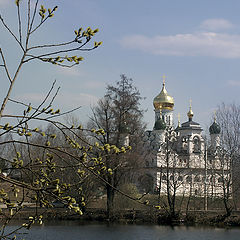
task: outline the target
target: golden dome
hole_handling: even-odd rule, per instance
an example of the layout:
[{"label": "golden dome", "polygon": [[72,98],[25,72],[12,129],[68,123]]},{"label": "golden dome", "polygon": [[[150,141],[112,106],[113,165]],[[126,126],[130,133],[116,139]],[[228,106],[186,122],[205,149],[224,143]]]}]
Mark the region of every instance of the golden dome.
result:
[{"label": "golden dome", "polygon": [[155,109],[161,109],[159,108],[164,109],[173,110],[174,105],[174,101],[173,97],[169,96],[166,90],[165,86],[165,82],[164,80],[163,85],[161,92],[154,98],[153,104]]},{"label": "golden dome", "polygon": [[187,115],[189,118],[193,118],[194,113],[193,112],[191,108],[188,113],[187,114]]}]

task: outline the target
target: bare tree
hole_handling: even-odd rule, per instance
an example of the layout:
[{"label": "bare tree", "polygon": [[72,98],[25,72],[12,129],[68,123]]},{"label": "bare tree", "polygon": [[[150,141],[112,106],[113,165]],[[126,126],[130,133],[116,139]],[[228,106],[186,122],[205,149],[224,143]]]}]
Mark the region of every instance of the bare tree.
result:
[{"label": "bare tree", "polygon": [[[2,101],[0,111],[0,141],[1,153],[0,158],[5,166],[1,165],[1,169],[5,174],[0,174],[1,185],[0,196],[0,202],[7,207],[1,213],[2,224],[0,239],[13,239],[15,234],[22,229],[28,229],[35,221],[42,222],[42,214],[47,211],[47,207],[52,207],[52,202],[57,199],[63,203],[78,214],[82,214],[82,209],[86,201],[82,197],[78,206],[72,192],[73,184],[66,178],[58,178],[59,172],[63,175],[71,169],[72,175],[76,180],[75,186],[79,187],[86,177],[90,173],[100,180],[106,182],[100,175],[105,171],[101,159],[95,157],[97,152],[105,158],[107,152],[87,142],[77,131],[89,131],[81,126],[69,126],[56,119],[74,110],[63,113],[58,109],[53,109],[52,105],[60,89],[55,89],[55,81],[43,100],[36,106],[19,101],[10,97],[23,66],[32,61],[36,61],[53,64],[62,67],[72,67],[84,59],[80,56],[75,56],[82,51],[89,51],[100,46],[102,42],[95,42],[93,46],[88,46],[92,38],[98,31],[98,29],[93,30],[89,27],[85,30],[78,28],[68,40],[55,43],[34,44],[33,37],[54,15],[57,10],[57,6],[46,9],[44,5],[39,5],[44,1],[36,0],[16,0],[17,32],[10,28],[3,13],[0,13],[0,24],[12,38],[21,52],[16,69],[12,70],[7,56],[8,50],[0,47],[0,75],[2,79],[6,78],[9,84],[5,95]],[[6,232],[6,226],[11,222],[13,218],[20,215],[26,202],[32,202],[35,206],[31,215],[26,223],[11,231]],[[19,106],[19,113],[7,114],[6,107],[9,101]],[[51,125],[47,132],[42,128],[37,127],[42,121]],[[104,135],[103,131],[96,130],[96,134]],[[111,151],[107,154],[115,154]],[[62,141],[57,141],[59,137]],[[44,209],[39,210],[40,206]]]},{"label": "bare tree", "polygon": [[[165,134],[164,140],[165,139],[160,148],[159,159],[161,165],[161,169],[159,183],[159,187],[161,184],[161,189],[159,189],[159,193],[163,193],[167,198],[167,202],[165,202],[165,198],[162,198],[160,201],[164,208],[167,212],[170,221],[177,219],[180,213],[182,204],[184,199],[185,190],[188,191],[187,187],[192,184],[193,179],[192,178],[190,170],[187,169],[180,160],[179,154],[177,150],[177,144],[178,140],[176,132],[170,128],[165,131],[164,136]],[[184,183],[187,182],[187,184]]]},{"label": "bare tree", "polygon": [[221,150],[218,154],[222,164],[224,170],[227,166],[229,173],[226,177],[222,174],[221,178],[221,182],[223,185],[223,194],[224,204],[228,213],[228,208],[232,208],[231,203],[232,198],[234,198],[235,205],[239,206],[239,204],[240,182],[239,176],[240,170],[239,166],[240,152],[240,106],[234,103],[228,104],[223,103],[219,105],[216,114],[217,122],[220,126],[221,130],[221,139],[220,150]]}]

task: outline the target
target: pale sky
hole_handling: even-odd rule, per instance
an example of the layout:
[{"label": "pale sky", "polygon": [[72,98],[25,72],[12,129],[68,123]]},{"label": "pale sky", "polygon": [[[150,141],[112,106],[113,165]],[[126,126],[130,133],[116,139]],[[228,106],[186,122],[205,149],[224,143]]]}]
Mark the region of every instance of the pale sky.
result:
[{"label": "pale sky", "polygon": [[[177,123],[177,113],[181,114],[181,122],[187,121],[186,113],[189,109],[189,101],[191,97],[195,121],[199,122],[204,129],[211,121],[212,113],[221,102],[239,104],[240,80],[240,0],[234,0],[167,0],[123,0],[119,1],[109,0],[52,0],[44,1],[46,8],[58,5],[58,10],[55,15],[34,37],[34,42],[57,42],[61,39],[65,41],[71,39],[74,34],[73,30],[83,27],[99,28],[100,31],[93,40],[103,41],[103,45],[94,51],[82,54],[85,59],[82,63],[72,69],[60,68],[52,65],[37,62],[24,66],[14,89],[12,98],[34,103],[40,101],[49,88],[52,82],[56,79],[61,91],[55,103],[56,108],[69,109],[81,105],[81,109],[75,113],[83,122],[87,120],[91,106],[104,95],[106,84],[113,84],[120,79],[120,74],[124,74],[133,79],[134,83],[146,99],[142,103],[142,108],[149,110],[145,113],[145,120],[148,124],[148,128],[152,129],[154,123],[153,98],[161,91],[162,83],[162,74],[166,75],[166,87],[169,94],[175,98],[175,123]],[[15,43],[8,36],[6,31],[0,25],[0,43],[13,70],[17,62],[18,53]],[[15,29],[17,22],[14,1],[0,0],[0,12],[7,23]],[[0,69],[1,82],[0,95],[3,98],[8,82],[3,77],[3,73]],[[8,112],[17,111],[12,105],[8,105]]]}]

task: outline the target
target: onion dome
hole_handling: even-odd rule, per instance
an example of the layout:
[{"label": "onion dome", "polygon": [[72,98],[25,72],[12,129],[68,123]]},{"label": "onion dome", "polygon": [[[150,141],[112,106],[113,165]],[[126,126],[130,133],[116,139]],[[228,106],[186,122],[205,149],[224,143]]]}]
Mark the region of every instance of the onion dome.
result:
[{"label": "onion dome", "polygon": [[154,125],[154,130],[165,130],[166,128],[166,124],[163,120],[162,118],[161,118],[157,120]]},{"label": "onion dome", "polygon": [[211,134],[220,134],[221,130],[220,126],[217,124],[217,123],[215,118],[213,123],[209,128],[210,135]]},{"label": "onion dome", "polygon": [[189,119],[189,121],[192,121],[192,119],[194,115],[194,114],[191,108],[190,107],[189,113],[188,111],[187,115]]},{"label": "onion dome", "polygon": [[173,97],[172,97],[169,95],[168,94],[165,87],[165,80],[164,78],[163,85],[161,92],[154,98],[153,103],[155,109],[157,110],[161,109],[160,108],[169,110],[173,110],[174,105],[174,101]]}]

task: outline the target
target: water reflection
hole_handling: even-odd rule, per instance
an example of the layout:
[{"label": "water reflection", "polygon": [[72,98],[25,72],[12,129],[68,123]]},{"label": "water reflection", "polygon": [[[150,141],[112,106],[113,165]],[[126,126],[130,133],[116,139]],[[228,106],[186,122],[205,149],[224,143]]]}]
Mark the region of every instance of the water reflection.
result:
[{"label": "water reflection", "polygon": [[56,222],[49,222],[42,226],[33,226],[28,235],[24,236],[24,239],[33,240],[81,240],[216,240],[239,240],[240,233],[240,229],[223,229],[215,228],[193,227],[188,227],[180,226],[174,227],[150,225],[134,225],[104,224],[82,224],[76,221],[60,221]]}]

